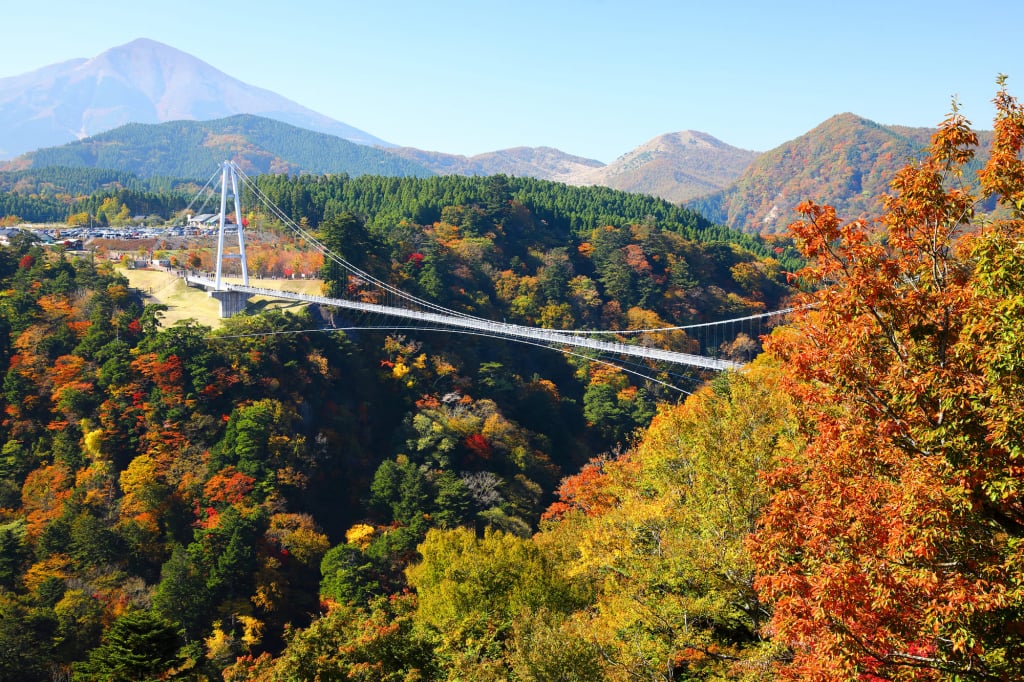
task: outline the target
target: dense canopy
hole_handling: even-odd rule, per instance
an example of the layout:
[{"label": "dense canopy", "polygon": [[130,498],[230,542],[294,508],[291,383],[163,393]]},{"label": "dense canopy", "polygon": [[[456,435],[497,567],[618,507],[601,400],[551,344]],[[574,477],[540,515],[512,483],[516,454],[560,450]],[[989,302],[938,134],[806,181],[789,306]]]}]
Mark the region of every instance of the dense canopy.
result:
[{"label": "dense canopy", "polygon": [[[1024,680],[1024,359],[1024,109],[1000,84],[993,147],[976,194],[962,181],[978,140],[956,109],[939,127],[927,156],[899,171],[877,219],[844,222],[831,207],[804,202],[792,231],[800,259],[712,225],[695,214],[648,198],[511,178],[261,177],[259,186],[333,249],[381,279],[457,310],[545,326],[638,329],[774,310],[800,286],[798,311],[763,340],[766,352],[740,371],[709,378],[646,365],[632,374],[590,358],[516,348],[491,340],[416,333],[323,331],[342,314],[328,309],[251,310],[214,330],[191,321],[161,326],[162,306],[145,301],[109,262],[44,249],[24,238],[0,249],[0,679],[449,680]],[[760,340],[736,337],[721,344],[666,331],[645,340],[708,353],[758,352]],[[327,292],[373,298],[362,282],[327,264],[320,271]],[[80,204],[124,208],[136,189],[107,187]]]}]

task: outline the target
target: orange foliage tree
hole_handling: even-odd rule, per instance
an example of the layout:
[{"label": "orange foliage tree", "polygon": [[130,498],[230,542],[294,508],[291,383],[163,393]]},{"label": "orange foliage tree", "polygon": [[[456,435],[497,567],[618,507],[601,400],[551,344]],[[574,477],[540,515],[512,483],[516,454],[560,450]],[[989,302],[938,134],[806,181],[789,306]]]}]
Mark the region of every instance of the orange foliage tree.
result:
[{"label": "orange foliage tree", "polygon": [[795,397],[809,445],[781,461],[768,477],[774,494],[751,545],[759,567],[758,589],[775,604],[770,633],[793,652],[781,673],[793,679],[1024,679],[1024,422],[1021,418],[1024,285],[1023,220],[1024,175],[1019,157],[1024,146],[1024,110],[1002,89],[998,95],[994,153],[980,178],[983,192],[996,195],[1009,219],[975,221],[975,197],[965,187],[962,170],[971,159],[978,140],[955,107],[933,137],[929,157],[898,172],[876,231],[865,221],[843,224],[830,207],[801,204],[804,219],[790,227],[810,265],[799,274],[817,287],[791,325],[768,340],[768,351],[784,361],[788,389]]}]

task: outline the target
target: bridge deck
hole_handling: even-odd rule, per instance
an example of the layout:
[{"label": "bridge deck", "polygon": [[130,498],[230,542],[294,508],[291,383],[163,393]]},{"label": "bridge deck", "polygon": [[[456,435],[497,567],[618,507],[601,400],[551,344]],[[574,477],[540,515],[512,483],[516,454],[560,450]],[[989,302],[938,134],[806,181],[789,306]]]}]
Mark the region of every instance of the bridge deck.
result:
[{"label": "bridge deck", "polygon": [[[604,341],[587,336],[576,335],[571,331],[555,330],[482,320],[478,318],[453,316],[395,307],[278,290],[230,284],[224,284],[225,290],[288,300],[293,300],[354,310],[391,317],[417,320],[440,326],[475,330],[499,337],[514,339],[523,339],[590,349],[616,354],[720,371],[740,369],[742,364],[731,361],[643,346]],[[185,278],[189,284],[213,289],[216,283],[205,278],[189,276]]]}]

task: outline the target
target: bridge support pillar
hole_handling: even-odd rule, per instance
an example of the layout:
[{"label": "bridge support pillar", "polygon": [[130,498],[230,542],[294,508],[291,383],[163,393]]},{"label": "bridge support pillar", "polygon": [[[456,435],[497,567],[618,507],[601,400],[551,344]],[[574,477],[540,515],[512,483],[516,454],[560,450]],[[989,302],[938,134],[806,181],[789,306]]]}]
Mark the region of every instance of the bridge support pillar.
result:
[{"label": "bridge support pillar", "polygon": [[249,295],[243,292],[231,291],[210,291],[208,294],[219,302],[221,318],[228,318],[245,310],[246,305]]}]

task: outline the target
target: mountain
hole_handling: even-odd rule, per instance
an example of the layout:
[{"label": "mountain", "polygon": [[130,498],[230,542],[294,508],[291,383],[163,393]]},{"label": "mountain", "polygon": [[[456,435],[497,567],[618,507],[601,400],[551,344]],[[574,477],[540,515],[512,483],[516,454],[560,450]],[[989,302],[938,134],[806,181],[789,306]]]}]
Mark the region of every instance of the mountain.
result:
[{"label": "mountain", "polygon": [[336,136],[311,131],[267,118],[248,115],[238,115],[211,121],[175,121],[158,124],[131,123],[82,140],[25,154],[6,164],[9,170],[58,166],[100,168],[131,172],[143,177],[159,176],[200,179],[208,176],[225,159],[235,160],[248,173],[346,173],[350,175],[429,176],[433,172],[419,164],[393,155],[382,149],[356,144]]},{"label": "mountain", "polygon": [[390,152],[417,162],[439,174],[478,175],[502,174],[548,180],[579,186],[597,185],[625,191],[647,194],[677,203],[723,189],[738,178],[758,153],[732,147],[706,134],[693,131],[684,131],[660,136],[623,155],[610,164],[567,154],[551,147],[517,147],[469,157],[421,150],[409,147],[390,148]]},{"label": "mountain", "polygon": [[410,147],[394,147],[387,150],[392,153],[421,164],[440,175],[453,175],[482,176],[500,174],[564,182],[569,178],[604,166],[600,161],[574,156],[549,147],[517,147],[468,157],[437,152],[425,151]]},{"label": "mountain", "polygon": [[25,152],[81,139],[129,123],[157,123],[178,120],[211,120],[241,114],[259,115],[364,144],[391,146],[368,133],[329,118],[274,93],[239,81],[187,53],[149,39],[140,39],[106,51],[91,59],[76,59],[48,66],[26,74],[0,79],[0,159],[8,159]]},{"label": "mountain", "polygon": [[730,146],[705,133],[693,131],[683,131],[659,136],[623,155],[610,164],[579,173],[565,180],[569,184],[605,186],[625,191],[648,194],[678,203],[721,190],[736,180],[756,157],[759,153]]},{"label": "mountain", "polygon": [[[657,136],[607,165],[548,147],[517,147],[469,157],[391,145],[367,133],[321,115],[269,91],[245,84],[182,51],[142,38],[89,59],[75,59],[0,81],[0,160],[35,149],[6,167],[15,169],[57,164],[129,170],[144,177],[167,174],[200,177],[223,158],[237,158],[254,172],[293,172],[407,175],[509,175],[555,181],[573,185],[598,185],[684,203],[719,223],[754,233],[779,234],[795,219],[794,206],[806,199],[833,205],[846,220],[874,213],[895,172],[909,159],[920,158],[933,129],[881,125],[850,113],[839,114],[798,138],[764,154],[732,147],[702,132],[684,131]],[[990,133],[979,132],[982,159]],[[346,140],[368,146],[360,148],[341,144]],[[210,121],[208,126],[189,125],[189,121]]]},{"label": "mountain", "polygon": [[[880,197],[889,192],[889,184],[898,170],[910,160],[922,158],[934,129],[885,126],[850,113],[843,113],[829,119],[805,134],[757,157],[731,186],[712,195],[690,201],[688,205],[714,221],[752,233],[782,234],[797,217],[793,209],[804,200],[833,205],[845,221],[878,213]],[[979,130],[979,149],[977,165],[987,156],[992,133]]]}]

